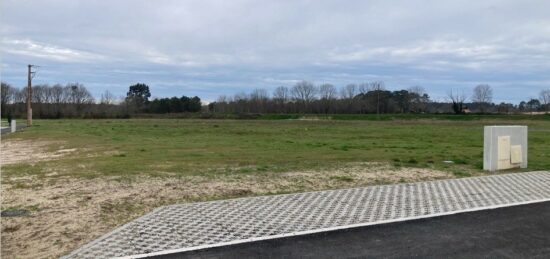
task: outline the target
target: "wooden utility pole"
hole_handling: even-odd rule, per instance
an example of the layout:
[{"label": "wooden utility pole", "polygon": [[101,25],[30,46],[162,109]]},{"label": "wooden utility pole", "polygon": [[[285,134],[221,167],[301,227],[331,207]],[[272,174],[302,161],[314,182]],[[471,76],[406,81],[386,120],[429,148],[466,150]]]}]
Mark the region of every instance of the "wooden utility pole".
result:
[{"label": "wooden utility pole", "polygon": [[32,100],[32,79],[34,76],[35,72],[32,72],[32,69],[33,65],[29,64],[28,67],[28,76],[27,103],[27,125],[28,127],[32,126],[32,108],[31,104]]}]

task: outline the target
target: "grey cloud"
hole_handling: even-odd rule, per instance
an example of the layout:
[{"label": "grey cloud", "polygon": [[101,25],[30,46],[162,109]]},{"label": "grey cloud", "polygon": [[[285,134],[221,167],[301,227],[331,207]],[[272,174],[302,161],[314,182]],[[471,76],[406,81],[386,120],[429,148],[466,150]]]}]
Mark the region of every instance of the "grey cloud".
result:
[{"label": "grey cloud", "polygon": [[[420,84],[441,95],[450,87],[471,87],[471,81],[490,81],[511,95],[521,94],[517,86],[533,89],[548,88],[549,76],[542,73],[550,70],[550,2],[542,0],[431,1],[260,1],[244,0],[190,1],[170,0],[148,1],[122,0],[116,1],[30,0],[4,0],[1,19],[3,77],[19,83],[21,70],[14,68],[28,62],[39,63],[50,69],[62,69],[71,73],[54,72],[44,79],[59,81],[82,81],[101,89],[113,84],[124,90],[126,83],[138,80],[158,84],[158,95],[169,95],[189,91],[203,94],[212,99],[217,93],[287,84],[303,79],[341,83],[381,78],[396,86]],[[500,76],[516,87],[509,87]]]}]

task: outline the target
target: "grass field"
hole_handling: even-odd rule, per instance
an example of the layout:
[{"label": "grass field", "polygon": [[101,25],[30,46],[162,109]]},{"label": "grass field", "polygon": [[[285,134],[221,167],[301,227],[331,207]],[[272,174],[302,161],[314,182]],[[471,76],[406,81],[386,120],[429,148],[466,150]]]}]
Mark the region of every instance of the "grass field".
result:
[{"label": "grass field", "polygon": [[483,125],[520,124],[529,126],[529,170],[550,169],[550,120],[546,117],[473,116],[456,119],[425,117],[420,118],[403,117],[374,119],[370,117],[355,118],[343,116],[327,120],[316,118],[287,120],[273,116],[267,120],[134,119],[124,120],[37,120],[32,128],[2,137],[2,210],[24,209],[30,213],[26,216],[3,219],[2,248],[6,257],[53,257],[61,255],[124,223],[158,206],[173,203],[258,195],[362,186],[366,185],[482,175]]},{"label": "grass field", "polygon": [[[457,169],[479,170],[482,166],[482,127],[486,124],[507,124],[511,122],[498,120],[488,121],[455,121],[433,120],[394,121],[278,120],[147,120],[64,120],[36,121],[35,126],[15,135],[8,135],[4,140],[15,138],[30,140],[62,141],[65,148],[78,148],[77,155],[70,155],[60,160],[4,167],[3,176],[31,174],[40,176],[49,172],[47,168],[55,168],[61,172],[59,176],[91,177],[106,176],[129,177],[140,175],[162,176],[167,175],[202,175],[209,174],[278,172],[329,167],[348,162],[389,162],[397,166],[401,165],[451,170]],[[550,168],[550,148],[548,136],[550,132],[550,121],[512,121],[516,123],[529,125],[529,164],[531,169]],[[443,163],[450,160],[456,164]],[[81,167],[77,172],[74,167]],[[51,149],[57,146],[52,143]]]}]

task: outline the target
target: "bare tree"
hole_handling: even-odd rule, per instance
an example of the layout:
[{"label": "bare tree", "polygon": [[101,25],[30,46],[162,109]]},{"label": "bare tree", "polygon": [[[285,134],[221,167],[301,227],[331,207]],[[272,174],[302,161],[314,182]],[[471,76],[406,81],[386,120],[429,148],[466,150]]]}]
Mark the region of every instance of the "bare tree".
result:
[{"label": "bare tree", "polygon": [[489,85],[485,84],[481,84],[477,86],[476,86],[473,91],[472,100],[474,103],[478,104],[480,109],[481,113],[485,113],[485,108],[492,100],[493,91],[491,87]]},{"label": "bare tree", "polygon": [[335,87],[331,84],[322,84],[319,88],[319,95],[321,100],[321,104],[325,113],[328,113],[336,97],[337,91]]},{"label": "bare tree", "polygon": [[53,103],[53,92],[52,87],[49,86],[44,89],[44,102],[47,103]]},{"label": "bare tree", "polygon": [[50,91],[51,93],[52,102],[56,104],[58,104],[65,103],[66,101],[63,86],[59,84],[53,85]]},{"label": "bare tree", "polygon": [[32,87],[32,102],[38,104],[47,103],[47,92],[49,88],[49,86],[47,85],[36,85]]},{"label": "bare tree", "polygon": [[17,103],[22,103],[26,102],[28,90],[27,91],[27,87],[23,87],[25,88],[17,89],[15,91],[14,98],[14,102]]},{"label": "bare tree", "polygon": [[350,100],[354,98],[357,94],[358,87],[354,84],[348,84],[341,89],[341,93],[340,94],[343,99],[346,99]]},{"label": "bare tree", "polygon": [[370,89],[370,84],[368,83],[361,83],[358,88],[359,95],[360,94],[366,94]]},{"label": "bare tree", "polygon": [[315,99],[316,91],[317,93],[316,88],[312,83],[305,81],[301,81],[291,88],[291,93],[293,97],[296,101],[302,102],[307,104]]},{"label": "bare tree", "polygon": [[228,112],[228,97],[225,95],[220,95],[217,99],[214,106],[212,111],[217,112],[224,112],[222,113]]},{"label": "bare tree", "polygon": [[226,103],[228,98],[227,97],[226,95],[220,95],[217,100],[216,102],[221,103]]},{"label": "bare tree", "polygon": [[115,104],[116,97],[109,91],[107,89],[101,96],[100,102],[101,104],[110,105]]},{"label": "bare tree", "polygon": [[347,112],[352,112],[354,111],[355,97],[357,94],[358,88],[356,84],[349,84],[341,88],[340,93],[342,100],[344,100],[346,106]]},{"label": "bare tree", "polygon": [[254,101],[265,101],[268,99],[268,95],[267,90],[263,89],[254,89],[250,95],[250,99]]},{"label": "bare tree", "polygon": [[288,102],[289,98],[289,90],[287,87],[283,86],[280,86],[276,88],[273,93],[273,99],[277,102],[281,103],[285,103]]},{"label": "bare tree", "polygon": [[459,91],[454,91],[451,89],[452,90],[448,93],[448,97],[451,99],[452,103],[452,108],[455,113],[456,114],[460,114],[464,113],[464,102],[466,101],[466,97],[464,93],[465,92],[459,93],[457,92]]},{"label": "bare tree", "polygon": [[384,91],[385,89],[385,85],[383,81],[374,81],[369,83],[369,91]]},{"label": "bare tree", "polygon": [[327,100],[331,100],[336,98],[336,93],[337,91],[334,85],[330,84],[322,84],[319,88],[319,97],[322,99]]},{"label": "bare tree", "polygon": [[0,91],[1,99],[0,101],[1,105],[0,110],[4,116],[6,113],[6,111],[7,105],[11,103],[13,99],[13,94],[14,90],[9,84],[2,82],[1,83],[1,87]]},{"label": "bare tree", "polygon": [[265,108],[268,100],[269,99],[268,95],[267,90],[263,89],[254,89],[250,95],[251,108],[252,112],[265,112]]},{"label": "bare tree", "polygon": [[550,111],[550,89],[545,89],[547,90],[542,90],[539,95],[541,104],[544,105],[546,111]]},{"label": "bare tree", "polygon": [[10,104],[13,100],[13,95],[14,89],[9,84],[2,82],[1,83],[1,87],[0,91],[1,97],[1,103],[4,104]]}]

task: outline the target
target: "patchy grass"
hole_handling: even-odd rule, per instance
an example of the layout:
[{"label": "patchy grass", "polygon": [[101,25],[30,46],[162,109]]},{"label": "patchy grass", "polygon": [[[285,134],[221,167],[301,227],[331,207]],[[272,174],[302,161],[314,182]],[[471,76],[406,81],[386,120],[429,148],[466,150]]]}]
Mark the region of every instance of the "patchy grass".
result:
[{"label": "patchy grass", "polygon": [[[306,120],[292,117],[287,120],[220,120],[144,119],[118,120],[36,120],[34,126],[2,138],[2,161],[12,161],[2,166],[2,206],[7,209],[20,208],[28,210],[29,216],[2,218],[2,256],[8,258],[33,258],[58,257],[88,242],[110,230],[159,206],[176,203],[309,191],[482,175],[482,130],[484,125],[505,124],[521,124],[529,126],[529,170],[550,169],[550,120],[540,119],[535,120],[495,118],[491,117],[460,120],[424,117],[418,120],[362,117],[358,121],[346,116],[327,119]],[[19,150],[19,154],[13,154],[13,149]]]},{"label": "patchy grass", "polygon": [[[466,166],[477,171],[482,161],[482,126],[490,124],[523,124],[529,126],[529,169],[541,169],[550,168],[550,131],[550,120],[517,121],[493,120],[448,121],[439,119],[370,121],[334,120],[194,120],[167,119],[138,119],[132,120],[36,120],[36,126],[3,138],[8,141],[15,138],[34,141],[38,140],[50,143],[49,148],[63,145],[65,149],[77,149],[59,159],[35,162],[37,168],[22,170],[21,165],[8,165],[3,168],[4,176],[17,176],[23,174],[46,174],[54,169],[59,176],[84,177],[120,176],[125,177],[148,175],[156,176],[191,175],[202,175],[216,172],[218,168],[246,168],[242,172],[274,170],[279,172],[325,168],[340,162],[389,162],[440,169],[451,169]],[[445,165],[444,160],[453,160],[455,164]]]}]

